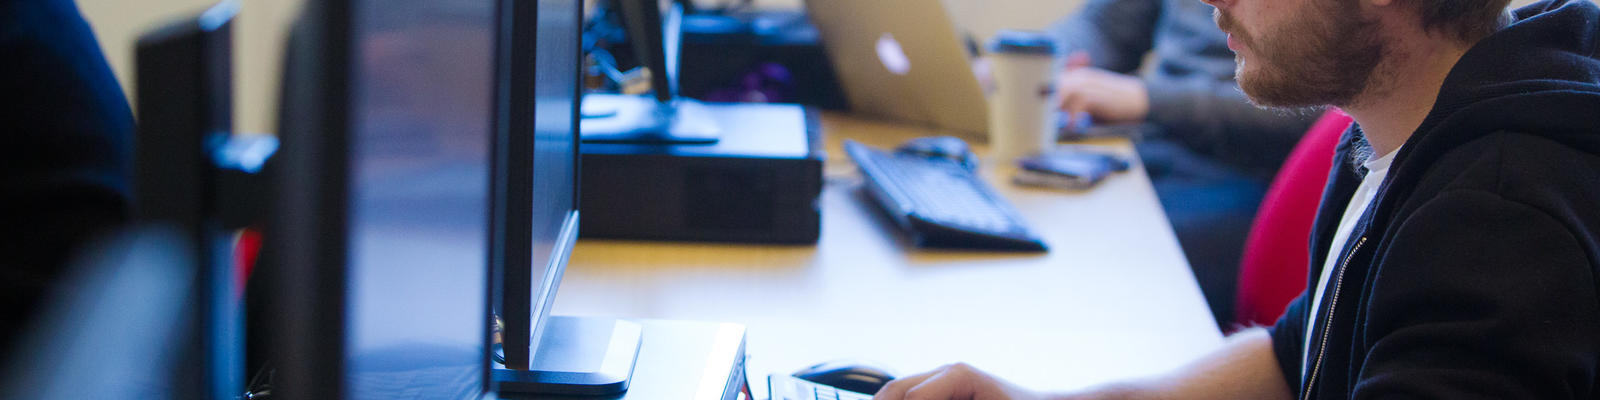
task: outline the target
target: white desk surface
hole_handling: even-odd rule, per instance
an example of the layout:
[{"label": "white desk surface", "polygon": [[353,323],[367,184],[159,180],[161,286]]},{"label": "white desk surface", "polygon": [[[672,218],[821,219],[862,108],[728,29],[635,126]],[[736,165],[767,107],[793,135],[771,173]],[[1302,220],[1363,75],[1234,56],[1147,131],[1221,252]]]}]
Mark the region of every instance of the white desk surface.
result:
[{"label": "white desk surface", "polygon": [[[1142,167],[1112,177],[1091,191],[1074,192],[1024,188],[1008,184],[1009,169],[984,166],[985,176],[1021,213],[1052,249],[1046,254],[935,251],[912,249],[899,231],[856,190],[860,179],[841,147],[841,137],[888,149],[910,138],[933,134],[928,131],[828,112],[823,118],[828,154],[822,203],[822,235],[816,246],[787,246],[580,240],[575,248],[552,311],[557,314],[731,322],[748,325],[749,376],[758,398],[764,398],[767,373],[787,373],[824,360],[857,359],[882,363],[903,376],[961,360],[1033,389],[1065,390],[1160,372],[1177,366],[1219,345],[1222,339]],[[1133,154],[1128,141],[1103,141],[1108,149]]]}]

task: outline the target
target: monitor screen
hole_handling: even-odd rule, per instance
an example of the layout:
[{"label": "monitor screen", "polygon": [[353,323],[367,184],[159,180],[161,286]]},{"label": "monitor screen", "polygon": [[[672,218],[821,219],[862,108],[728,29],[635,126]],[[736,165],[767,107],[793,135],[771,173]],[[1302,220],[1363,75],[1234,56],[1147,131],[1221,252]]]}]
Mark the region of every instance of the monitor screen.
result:
[{"label": "monitor screen", "polygon": [[534,73],[534,139],[532,204],[533,208],[533,257],[535,270],[535,282],[548,282],[541,291],[536,291],[534,298],[545,304],[536,306],[535,315],[548,315],[549,298],[554,296],[559,279],[576,227],[570,224],[576,205],[577,181],[577,140],[576,123],[579,70],[579,41],[576,37],[579,8],[578,0],[539,1],[541,16],[538,21]]},{"label": "monitor screen", "polygon": [[[276,179],[267,268],[263,270],[265,346],[278,366],[272,388],[294,398],[477,398],[487,391],[491,304],[507,321],[505,338],[523,337],[523,365],[550,303],[576,233],[577,144],[575,131],[581,3],[577,0],[332,0],[307,3],[286,51]],[[520,282],[517,293],[490,290]],[[520,303],[520,313],[505,310]]]},{"label": "monitor screen", "polygon": [[345,300],[345,388],[349,398],[477,398],[485,389],[489,291],[488,277],[490,152],[494,132],[496,0],[352,0],[350,10],[348,135],[348,264]]},{"label": "monitor screen", "polygon": [[497,279],[502,279],[496,310],[504,320],[504,366],[509,369],[528,369],[570,250],[577,233],[577,121],[581,55],[580,42],[581,0],[543,0],[536,2],[510,0],[502,4],[500,76],[500,135],[496,142],[496,194],[494,258]]}]

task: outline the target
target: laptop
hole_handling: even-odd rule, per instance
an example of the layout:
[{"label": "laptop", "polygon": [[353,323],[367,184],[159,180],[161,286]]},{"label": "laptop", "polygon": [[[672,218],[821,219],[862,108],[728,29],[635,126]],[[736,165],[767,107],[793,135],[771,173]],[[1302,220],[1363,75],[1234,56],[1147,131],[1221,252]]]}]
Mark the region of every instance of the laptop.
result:
[{"label": "laptop", "polygon": [[974,138],[983,138],[987,129],[988,107],[984,94],[973,72],[964,43],[941,0],[805,0],[806,8],[816,26],[853,111],[868,116],[956,132]]}]

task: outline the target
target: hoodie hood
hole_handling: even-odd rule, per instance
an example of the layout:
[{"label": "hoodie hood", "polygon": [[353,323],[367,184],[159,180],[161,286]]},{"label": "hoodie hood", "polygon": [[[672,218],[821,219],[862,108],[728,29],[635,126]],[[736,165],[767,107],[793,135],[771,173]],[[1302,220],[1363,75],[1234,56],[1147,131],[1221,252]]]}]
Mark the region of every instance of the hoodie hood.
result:
[{"label": "hoodie hood", "polygon": [[[1588,0],[1546,0],[1514,11],[1515,22],[1478,42],[1463,55],[1446,78],[1433,108],[1420,126],[1401,148],[1380,193],[1384,193],[1379,215],[1390,214],[1386,210],[1405,199],[1409,194],[1389,193],[1388,187],[1412,188],[1438,159],[1456,147],[1497,132],[1512,132],[1545,138],[1584,153],[1600,155],[1600,58],[1600,8]],[[1357,138],[1353,127],[1340,145],[1340,159],[1348,159],[1345,155]]]},{"label": "hoodie hood", "polygon": [[[1498,132],[1512,132],[1545,138],[1580,152],[1600,156],[1600,58],[1600,8],[1587,0],[1546,0],[1514,11],[1515,22],[1478,42],[1458,61],[1444,81],[1433,109],[1401,148],[1379,192],[1380,200],[1367,218],[1367,223],[1387,224],[1399,205],[1411,197],[1419,182],[1439,160],[1455,148]],[[1362,178],[1351,165],[1331,171],[1317,224],[1321,237],[1330,237],[1342,210]],[[1358,126],[1351,126],[1338,146],[1335,166],[1350,162],[1349,154],[1360,139]],[[1330,251],[1328,243],[1313,243],[1313,257],[1325,257]]]},{"label": "hoodie hood", "polygon": [[1600,154],[1600,59],[1595,58],[1600,47],[1600,8],[1586,0],[1548,0],[1514,11],[1515,22],[1475,44],[1458,62],[1444,82],[1434,107],[1406,144],[1401,153],[1434,154],[1494,132],[1509,131],[1545,137],[1592,154]]}]

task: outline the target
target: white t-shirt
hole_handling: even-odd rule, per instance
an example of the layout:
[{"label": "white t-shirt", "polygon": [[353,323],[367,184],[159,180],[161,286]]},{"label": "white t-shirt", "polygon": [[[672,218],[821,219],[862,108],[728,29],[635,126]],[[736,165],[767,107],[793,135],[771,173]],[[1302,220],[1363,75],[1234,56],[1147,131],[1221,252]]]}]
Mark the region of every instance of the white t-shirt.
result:
[{"label": "white t-shirt", "polygon": [[1341,260],[1341,253],[1348,243],[1353,230],[1369,206],[1374,200],[1378,190],[1389,169],[1394,158],[1398,152],[1398,148],[1381,157],[1363,163],[1368,172],[1354,193],[1343,214],[1332,241],[1329,253],[1321,270],[1319,283],[1311,301],[1306,326],[1302,363],[1302,380],[1306,375],[1305,366],[1309,360],[1309,353],[1313,330],[1322,316],[1319,311],[1321,302],[1330,282],[1331,275]]}]

